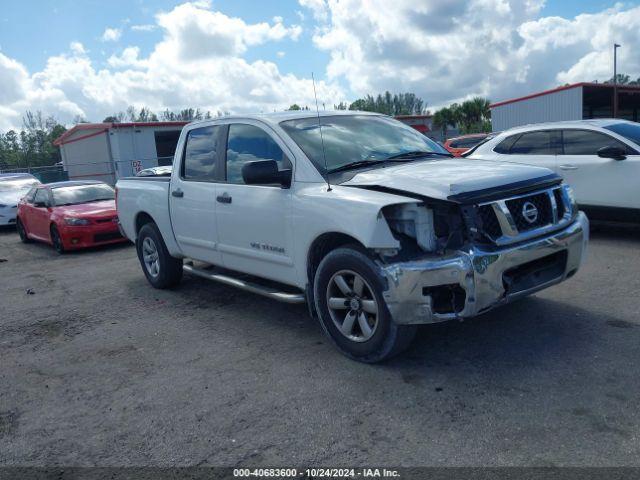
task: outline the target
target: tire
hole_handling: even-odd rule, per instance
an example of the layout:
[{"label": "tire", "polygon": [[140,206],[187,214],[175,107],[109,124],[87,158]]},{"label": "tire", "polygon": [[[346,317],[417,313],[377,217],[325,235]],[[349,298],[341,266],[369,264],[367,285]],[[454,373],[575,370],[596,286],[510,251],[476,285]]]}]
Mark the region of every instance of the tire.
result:
[{"label": "tire", "polygon": [[16,220],[16,228],[19,235],[22,243],[29,243],[32,241],[31,240],[28,236],[25,228],[19,217]]},{"label": "tire", "polygon": [[316,310],[323,330],[341,352],[352,359],[366,363],[376,363],[390,358],[404,351],[411,343],[417,330],[415,326],[398,325],[392,321],[391,315],[383,299],[384,281],[376,265],[358,245],[338,248],[326,255],[319,265],[314,280],[314,294]]},{"label": "tire", "polygon": [[64,246],[58,230],[56,225],[51,225],[50,230],[50,236],[52,245],[58,254],[64,254],[65,252]]},{"label": "tire", "polygon": [[154,288],[163,289],[172,287],[176,285],[181,281],[183,274],[183,261],[170,255],[163,240],[162,236],[155,223],[147,223],[140,230],[136,242],[136,248],[139,260],[143,271],[148,281]]}]

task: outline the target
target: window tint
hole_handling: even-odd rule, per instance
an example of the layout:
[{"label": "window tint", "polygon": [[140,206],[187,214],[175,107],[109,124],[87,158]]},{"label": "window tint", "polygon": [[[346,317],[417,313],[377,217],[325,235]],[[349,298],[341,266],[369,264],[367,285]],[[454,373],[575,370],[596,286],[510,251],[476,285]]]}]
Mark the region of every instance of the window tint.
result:
[{"label": "window tint", "polygon": [[182,175],[185,179],[189,180],[212,181],[216,180],[216,165],[219,131],[220,126],[211,126],[190,130],[187,137]]},{"label": "window tint", "polygon": [[275,141],[263,130],[252,125],[240,124],[231,124],[229,128],[226,165],[226,178],[229,183],[243,184],[242,168],[244,164],[251,161],[268,160],[275,160],[278,164],[278,169],[282,170],[291,168],[291,164]]},{"label": "window tint", "polygon": [[34,203],[43,202],[48,205],[48,195],[45,189],[43,188],[42,188],[37,190],[34,199]]},{"label": "window tint", "polygon": [[596,155],[599,149],[606,146],[618,146],[626,150],[626,146],[617,140],[604,134],[598,132],[585,130],[563,130],[563,146],[565,155]]},{"label": "window tint", "polygon": [[552,131],[545,131],[529,132],[521,135],[511,147],[509,154],[544,154],[549,155],[556,154],[552,144]]},{"label": "window tint", "polygon": [[634,142],[635,144],[640,145],[640,125],[636,124],[628,123],[617,123],[603,127],[606,129],[614,132]]},{"label": "window tint", "polygon": [[494,152],[504,154],[508,154],[510,150],[510,149],[514,143],[519,137],[519,135],[512,135],[503,140],[495,147],[494,148]]}]

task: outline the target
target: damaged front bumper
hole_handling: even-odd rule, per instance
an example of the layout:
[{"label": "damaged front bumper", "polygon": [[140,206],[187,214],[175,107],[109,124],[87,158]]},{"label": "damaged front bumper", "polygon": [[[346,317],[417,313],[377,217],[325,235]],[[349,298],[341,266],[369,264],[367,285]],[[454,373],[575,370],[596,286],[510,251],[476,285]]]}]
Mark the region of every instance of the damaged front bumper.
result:
[{"label": "damaged front bumper", "polygon": [[585,213],[579,212],[574,222],[563,229],[552,234],[507,248],[489,250],[474,246],[467,251],[459,251],[453,256],[381,265],[382,273],[387,282],[387,288],[383,293],[388,308],[396,324],[423,324],[472,317],[490,309],[558,283],[573,275],[577,271],[585,256],[589,233],[589,223]]}]

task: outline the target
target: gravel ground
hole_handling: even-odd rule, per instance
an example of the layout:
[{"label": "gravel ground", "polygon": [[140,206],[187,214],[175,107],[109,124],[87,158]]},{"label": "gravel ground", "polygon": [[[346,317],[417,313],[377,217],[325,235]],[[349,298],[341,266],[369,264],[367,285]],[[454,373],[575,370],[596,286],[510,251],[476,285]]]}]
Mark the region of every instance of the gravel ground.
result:
[{"label": "gravel ground", "polygon": [[285,305],[186,275],[180,287],[171,291],[155,291],[146,282],[130,245],[57,256],[50,247],[37,244],[23,245],[11,229],[0,234],[0,465],[92,465],[339,466],[378,465],[411,466],[597,465],[602,466],[640,465],[640,233],[639,229],[594,231],[588,261],[576,276],[565,283],[472,320],[423,327],[413,347],[401,357],[383,365],[361,365],[337,354],[302,306]]}]

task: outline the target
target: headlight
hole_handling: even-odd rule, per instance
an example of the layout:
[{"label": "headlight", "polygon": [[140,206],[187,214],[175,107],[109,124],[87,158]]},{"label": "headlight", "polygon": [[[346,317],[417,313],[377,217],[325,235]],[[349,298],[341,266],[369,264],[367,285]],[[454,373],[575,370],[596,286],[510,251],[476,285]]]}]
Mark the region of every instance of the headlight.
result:
[{"label": "headlight", "polygon": [[422,250],[429,252],[435,251],[437,247],[434,225],[434,216],[432,210],[424,206],[409,203],[389,206],[384,211],[385,217],[391,229],[397,232],[408,236],[415,239]]},{"label": "headlight", "polygon": [[80,226],[89,225],[90,221],[86,219],[67,217],[69,218],[64,218],[64,222],[68,225],[76,226]]}]

